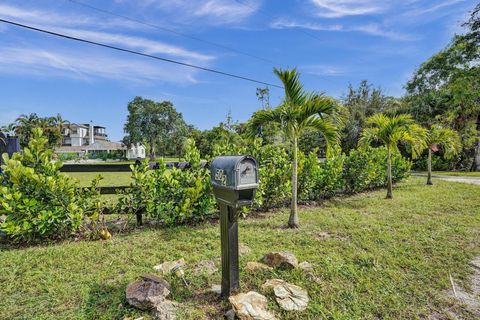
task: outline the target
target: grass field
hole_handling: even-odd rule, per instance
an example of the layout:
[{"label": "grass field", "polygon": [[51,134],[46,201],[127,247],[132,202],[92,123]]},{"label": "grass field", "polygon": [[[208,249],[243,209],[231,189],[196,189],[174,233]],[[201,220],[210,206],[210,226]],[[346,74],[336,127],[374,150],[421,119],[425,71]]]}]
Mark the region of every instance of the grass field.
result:
[{"label": "grass field", "polygon": [[[278,270],[251,275],[241,271],[241,291],[259,290],[262,283],[271,278],[280,278],[308,289],[311,300],[308,309],[301,313],[283,313],[269,295],[269,307],[281,319],[402,319],[426,318],[433,313],[445,314],[446,309],[461,315],[465,319],[475,319],[474,315],[445,294],[450,290],[449,273],[461,284],[468,287],[469,261],[480,253],[480,188],[474,185],[437,181],[434,186],[427,187],[423,178],[414,178],[394,188],[394,200],[386,200],[384,190],[343,198],[335,198],[318,207],[302,208],[300,212],[301,228],[293,230],[283,228],[288,216],[287,210],[263,214],[239,222],[239,240],[251,248],[251,252],[240,258],[241,270],[247,262],[258,260],[267,252],[275,250],[288,250],[294,253],[300,261],[308,261],[315,265],[315,273],[320,279],[319,283],[311,281],[299,270],[287,271]],[[185,258],[190,267],[202,259],[212,259],[219,264],[220,244],[218,223],[208,223],[195,227],[181,227],[159,230],[151,229],[139,230],[127,235],[117,235],[109,241],[59,243],[54,245],[15,249],[4,248],[0,253],[0,319],[121,319],[141,316],[150,320],[148,314],[127,307],[124,298],[125,286],[145,272],[154,272],[152,267],[166,260]],[[191,268],[186,270],[186,277],[191,283],[191,289],[186,289],[178,279],[167,277],[172,284],[171,298],[184,304],[178,319],[220,319],[219,312],[228,306],[206,290],[212,285],[220,283],[220,273],[210,276],[193,276]]]},{"label": "grass field", "polygon": [[96,176],[100,175],[104,178],[100,182],[100,186],[128,186],[131,181],[131,172],[68,172],[64,173],[79,180],[81,187],[90,185],[91,180],[95,178]]}]

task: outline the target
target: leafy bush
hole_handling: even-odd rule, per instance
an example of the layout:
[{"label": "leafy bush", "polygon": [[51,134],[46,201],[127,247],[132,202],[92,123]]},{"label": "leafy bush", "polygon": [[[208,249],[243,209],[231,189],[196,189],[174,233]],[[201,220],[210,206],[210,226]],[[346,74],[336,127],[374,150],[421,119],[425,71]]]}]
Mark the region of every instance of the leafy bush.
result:
[{"label": "leafy bush", "polygon": [[4,215],[6,220],[0,225],[9,238],[18,242],[32,242],[37,240],[65,238],[77,232],[85,216],[95,217],[98,207],[98,191],[96,187],[98,180],[94,181],[92,187],[80,190],[77,180],[59,172],[62,163],[58,161],[53,161],[53,150],[47,149],[48,139],[43,136],[42,129],[33,129],[33,136],[28,145],[24,148],[23,153],[15,153],[10,160],[7,154],[2,155],[5,163],[2,167],[3,173],[3,186],[0,186],[0,215]]},{"label": "leafy bush", "polygon": [[334,196],[335,194],[344,190],[345,186],[344,169],[345,155],[341,153],[341,150],[336,150],[333,155],[327,157],[324,161],[320,163],[320,169],[316,178],[316,182],[315,189],[317,193],[317,199],[324,198],[328,198]]},{"label": "leafy bush", "polygon": [[132,166],[132,182],[130,188],[122,193],[119,200],[118,208],[123,212],[137,214],[143,214],[162,222],[167,225],[178,224],[204,219],[211,210],[213,203],[210,180],[210,173],[208,169],[201,167],[200,155],[192,139],[188,139],[185,148],[185,160],[191,163],[189,169],[168,169],[163,161],[159,161],[159,169],[148,171],[148,161],[137,167]]},{"label": "leafy bush", "polygon": [[[387,151],[385,147],[376,148],[368,147],[351,151],[345,162],[345,180],[347,192],[359,192],[385,186],[387,182],[386,167]],[[394,153],[392,156],[392,181],[398,181],[408,176],[411,166],[411,162],[402,157],[400,153]]]},{"label": "leafy bush", "polygon": [[259,185],[254,202],[254,207],[265,209],[282,205],[291,198],[291,163],[288,154],[283,146],[273,145],[266,145],[262,146],[262,139],[255,139],[250,151],[251,155],[255,157],[259,164]]},{"label": "leafy bush", "polygon": [[330,197],[339,192],[342,192],[344,187],[343,169],[344,161],[344,156],[339,149],[332,153],[333,155],[322,161],[319,160],[317,155],[318,151],[314,149],[306,158],[301,152],[299,159],[299,198],[302,200],[318,200]]},{"label": "leafy bush", "polygon": [[317,185],[320,173],[320,163],[317,154],[316,148],[314,151],[310,152],[307,157],[301,150],[298,154],[298,196],[300,200],[314,200],[318,199],[318,194]]}]

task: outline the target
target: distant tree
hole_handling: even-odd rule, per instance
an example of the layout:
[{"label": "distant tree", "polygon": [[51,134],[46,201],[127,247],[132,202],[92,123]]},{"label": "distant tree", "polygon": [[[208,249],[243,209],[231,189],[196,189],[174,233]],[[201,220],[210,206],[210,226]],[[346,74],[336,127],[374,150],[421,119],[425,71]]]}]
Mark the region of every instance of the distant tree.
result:
[{"label": "distant tree", "polygon": [[143,143],[148,147],[148,151],[151,159],[155,159],[156,150],[160,150],[164,155],[173,152],[178,152],[178,146],[182,146],[187,133],[187,126],[181,113],[177,112],[172,103],[168,101],[157,102],[139,97],[135,97],[128,105],[128,109],[129,113],[124,128],[126,135],[123,142],[128,145],[136,143]]},{"label": "distant tree", "polygon": [[480,171],[480,21],[480,3],[475,8],[471,13],[469,20],[462,25],[467,29],[465,34],[455,35],[450,43],[443,49],[431,57],[418,68],[406,86],[408,94],[409,113],[413,114],[423,125],[428,126],[433,123],[440,122],[449,126],[461,134],[463,147],[462,158],[468,160],[465,165]]},{"label": "distant tree", "polygon": [[438,125],[434,125],[427,131],[426,140],[428,151],[428,166],[427,185],[433,185],[431,178],[432,172],[432,153],[439,151],[440,148],[443,153],[443,156],[448,159],[457,154],[461,151],[461,140],[459,134],[455,131],[449,128],[444,128]]},{"label": "distant tree", "polygon": [[256,95],[258,100],[261,101],[262,107],[262,109],[269,109],[270,107],[270,91],[268,87],[264,87],[266,88],[257,88],[256,91]]},{"label": "distant tree", "polygon": [[426,145],[425,138],[426,130],[414,124],[413,118],[409,115],[400,115],[389,117],[383,114],[376,114],[367,119],[366,123],[367,127],[363,130],[360,141],[360,145],[369,145],[374,142],[387,146],[387,199],[393,198],[392,187],[392,164],[391,157],[393,151],[398,151],[398,143],[404,143],[409,144],[413,158],[417,156],[425,149]]},{"label": "distant tree", "polygon": [[297,189],[298,179],[297,175],[298,157],[298,140],[304,130],[308,128],[313,128],[322,133],[328,145],[337,142],[337,132],[335,124],[332,118],[336,108],[336,103],[334,99],[319,94],[307,93],[299,79],[299,75],[296,69],[290,70],[275,69],[274,72],[284,85],[285,97],[280,105],[274,109],[268,109],[256,111],[253,115],[249,125],[249,131],[251,136],[256,136],[263,125],[271,123],[277,123],[281,128],[286,139],[290,141],[291,152],[293,157],[292,168],[292,194],[291,211],[288,223],[289,227],[296,228],[299,226],[299,221],[297,209]]},{"label": "distant tree", "polygon": [[350,150],[356,148],[358,144],[362,130],[365,126],[367,118],[377,113],[385,112],[392,108],[395,98],[385,95],[381,88],[375,88],[366,80],[362,80],[356,89],[350,84],[346,95],[341,98],[345,110],[343,110],[346,118],[345,124],[341,131],[341,146],[343,151],[348,154]]},{"label": "distant tree", "polygon": [[66,126],[69,122],[63,119],[60,114],[52,117],[39,117],[36,113],[32,113],[28,115],[22,114],[11,124],[4,128],[7,131],[13,132],[18,138],[22,147],[26,147],[32,136],[34,128],[38,128],[42,129],[43,134],[48,140],[48,147],[53,147],[60,146],[63,138],[62,131],[65,124]]}]

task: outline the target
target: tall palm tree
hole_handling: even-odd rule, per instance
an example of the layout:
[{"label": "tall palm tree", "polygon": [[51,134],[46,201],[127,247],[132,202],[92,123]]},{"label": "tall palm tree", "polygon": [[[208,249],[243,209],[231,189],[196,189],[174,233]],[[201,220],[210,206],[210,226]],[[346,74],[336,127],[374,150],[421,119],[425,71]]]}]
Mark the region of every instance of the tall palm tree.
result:
[{"label": "tall palm tree", "polygon": [[428,147],[428,165],[427,185],[433,185],[431,177],[432,173],[432,152],[437,152],[440,148],[443,152],[444,158],[449,159],[456,155],[460,152],[462,147],[460,135],[454,130],[449,128],[444,128],[438,125],[432,125],[430,129],[427,133],[426,140]]},{"label": "tall palm tree", "polygon": [[28,145],[28,143],[32,134],[33,128],[38,127],[39,119],[40,119],[36,113],[32,113],[28,115],[22,114],[16,119],[14,124],[13,129],[15,133],[20,139],[20,143],[23,147]]},{"label": "tall palm tree", "polygon": [[399,142],[409,145],[412,155],[415,159],[426,147],[426,130],[415,124],[411,115],[402,114],[391,117],[379,113],[372,116],[367,119],[366,123],[369,127],[365,128],[362,133],[360,141],[360,145],[368,145],[375,142],[385,145],[387,149],[387,194],[386,198],[393,199],[392,186],[392,172],[391,155],[393,151],[397,151]]},{"label": "tall palm tree", "polygon": [[299,226],[299,221],[297,209],[297,192],[298,140],[304,130],[308,128],[312,128],[317,130],[323,134],[327,143],[327,146],[337,142],[337,129],[335,125],[334,116],[336,108],[336,102],[331,98],[321,94],[307,93],[299,79],[299,75],[296,69],[290,70],[274,69],[275,75],[280,79],[284,86],[285,96],[281,104],[274,109],[266,109],[255,112],[249,123],[249,131],[250,135],[256,135],[263,125],[270,123],[278,123],[280,126],[286,139],[290,142],[291,152],[293,156],[292,167],[292,192],[291,211],[288,223],[289,227],[296,228]]}]

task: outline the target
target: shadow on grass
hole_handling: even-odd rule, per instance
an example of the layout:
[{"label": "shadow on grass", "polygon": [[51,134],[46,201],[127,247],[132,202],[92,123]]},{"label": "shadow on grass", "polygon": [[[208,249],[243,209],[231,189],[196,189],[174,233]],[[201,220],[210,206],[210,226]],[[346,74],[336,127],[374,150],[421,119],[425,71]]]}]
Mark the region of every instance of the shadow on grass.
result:
[{"label": "shadow on grass", "polygon": [[82,314],[84,319],[124,319],[124,317],[129,316],[137,318],[138,317],[146,314],[146,312],[142,312],[139,310],[129,307],[125,299],[125,289],[128,284],[117,284],[113,285],[107,284],[96,284],[90,287],[88,295],[81,305],[81,309],[79,313]]}]

